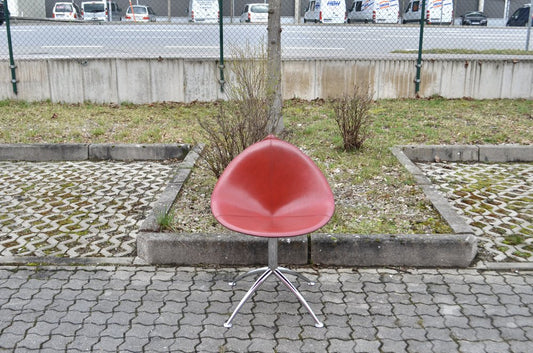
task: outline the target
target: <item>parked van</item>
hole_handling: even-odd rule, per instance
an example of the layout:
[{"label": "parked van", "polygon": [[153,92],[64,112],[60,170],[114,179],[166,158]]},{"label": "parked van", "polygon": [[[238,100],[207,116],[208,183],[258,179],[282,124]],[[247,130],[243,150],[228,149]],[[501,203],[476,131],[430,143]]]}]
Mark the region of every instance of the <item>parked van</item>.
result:
[{"label": "parked van", "polygon": [[111,1],[102,0],[98,1],[96,0],[94,1],[85,1],[81,3],[81,8],[83,19],[86,21],[121,21],[121,10],[116,3],[117,2]]},{"label": "parked van", "polygon": [[[427,24],[449,24],[453,23],[453,0],[425,0],[425,13],[424,18]],[[422,0],[410,0],[403,15],[403,23],[414,22],[418,22],[421,18]]]},{"label": "parked van", "polygon": [[527,4],[517,10],[512,14],[507,23],[507,26],[527,26],[528,24],[528,18],[530,13],[533,20],[533,13],[530,12],[531,4]]},{"label": "parked van", "polygon": [[246,4],[243,11],[240,16],[240,22],[257,23],[261,23],[268,22],[268,3],[254,3],[252,4]]},{"label": "parked van", "polygon": [[345,0],[310,0],[304,14],[304,23],[308,22],[321,23],[344,23],[346,19],[346,5]]},{"label": "parked van", "polygon": [[400,19],[399,0],[355,0],[349,10],[347,16],[347,23],[359,22],[370,23],[399,23]]},{"label": "parked van", "polygon": [[81,20],[81,12],[79,8],[76,4],[69,2],[58,2],[54,4],[52,12],[52,18],[58,20]]},{"label": "parked van", "polygon": [[218,22],[219,18],[219,5],[218,0],[189,0],[188,13],[188,17],[190,22],[199,22],[214,23]]}]

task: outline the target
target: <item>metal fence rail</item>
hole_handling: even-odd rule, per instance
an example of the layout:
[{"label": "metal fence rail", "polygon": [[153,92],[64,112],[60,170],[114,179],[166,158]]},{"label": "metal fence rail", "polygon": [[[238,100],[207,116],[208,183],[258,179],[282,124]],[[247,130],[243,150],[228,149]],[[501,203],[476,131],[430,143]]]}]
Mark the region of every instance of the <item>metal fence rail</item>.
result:
[{"label": "metal fence rail", "polygon": [[[78,13],[75,18],[58,17],[64,13],[53,14],[54,5],[61,1],[47,0],[1,0],[8,3],[11,15],[11,36],[15,58],[42,58],[55,57],[78,58],[105,57],[155,57],[216,58],[219,54],[219,26],[207,13],[205,21],[198,6],[213,1],[217,10],[219,0],[116,0],[117,11],[103,21],[94,21],[91,13]],[[322,2],[345,4],[343,23],[317,23],[308,15],[319,0],[287,0],[282,2],[282,54],[284,58],[336,58],[353,59],[359,57],[385,57],[402,52],[417,52],[420,30],[418,20],[407,24],[409,10],[420,4],[406,0],[379,0],[371,1],[394,8],[393,15],[384,20],[376,19],[377,23],[354,10],[365,6],[366,2],[359,0],[327,0]],[[446,25],[427,24],[424,33],[424,50],[439,49],[450,54],[455,49],[470,50],[523,50],[527,48],[528,26],[516,27],[506,26],[507,21],[514,12],[531,0],[429,0],[440,2],[441,8],[452,7],[453,16]],[[266,24],[241,22],[247,19],[246,4],[262,0],[223,0],[224,44],[227,54],[231,48],[266,43]],[[154,13],[149,22],[129,21],[126,17],[130,4],[150,6]],[[467,12],[482,10],[487,17],[487,23],[470,22],[462,16]],[[0,30],[0,58],[8,58],[8,47],[5,25]],[[74,5],[83,12],[82,0],[65,1]]]}]

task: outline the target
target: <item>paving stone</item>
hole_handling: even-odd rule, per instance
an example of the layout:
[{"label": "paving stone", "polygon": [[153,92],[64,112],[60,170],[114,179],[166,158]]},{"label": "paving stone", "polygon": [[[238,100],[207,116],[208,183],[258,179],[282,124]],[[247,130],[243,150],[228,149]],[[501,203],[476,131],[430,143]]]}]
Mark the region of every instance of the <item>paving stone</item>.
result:
[{"label": "paving stone", "polygon": [[375,340],[377,333],[377,329],[374,327],[363,327],[357,326],[353,328],[352,337],[356,340],[366,340],[370,341]]},{"label": "paving stone", "polygon": [[24,335],[20,335],[9,332],[3,332],[0,336],[0,348],[12,350],[14,349],[16,345],[24,339]]},{"label": "paving stone", "polygon": [[386,340],[401,341],[403,340],[401,328],[397,327],[395,328],[383,327],[379,327],[378,330],[377,337],[381,339],[382,340]]},{"label": "paving stone", "polygon": [[375,352],[379,352],[380,342],[374,340],[370,340],[356,339],[355,342],[355,347],[354,351],[357,352],[365,352],[370,353]]},{"label": "paving stone", "polygon": [[382,342],[381,351],[385,353],[393,353],[404,352],[406,351],[407,343],[403,341],[398,341],[394,340],[384,339]]},{"label": "paving stone", "polygon": [[[301,352],[303,343],[301,341],[292,339],[283,339],[283,338],[277,340],[277,344],[274,348],[274,351],[277,352],[282,353],[286,353]],[[334,350],[330,350],[331,352],[335,352]]]},{"label": "paving stone", "polygon": [[454,340],[458,339],[460,340],[475,341],[478,339],[477,334],[477,329],[467,328],[454,327],[456,326],[452,327],[449,327],[449,328],[451,332],[451,336]]},{"label": "paving stone", "polygon": [[102,337],[106,336],[111,337],[122,337],[124,336],[126,332],[128,332],[130,328],[129,325],[114,324],[110,324],[108,323],[106,327],[103,330],[100,335]]},{"label": "paving stone", "polygon": [[[346,352],[353,352],[355,348],[356,343],[354,341],[350,340],[331,339],[330,341],[329,339],[329,345],[327,349],[328,352],[335,352],[339,353]],[[297,351],[292,351],[295,352]]]},{"label": "paving stone", "polygon": [[405,341],[406,340],[414,340],[423,341],[427,340],[426,336],[426,332],[425,330],[421,328],[411,327],[402,327],[402,334],[401,334]]},{"label": "paving stone", "polygon": [[141,351],[143,347],[149,343],[149,339],[148,336],[135,336],[127,335],[123,338],[122,342],[122,344],[118,346],[118,351],[128,351],[137,352]]},{"label": "paving stone", "polygon": [[[117,351],[119,346],[123,344],[124,340],[121,336],[113,337],[107,336],[103,336],[99,339],[101,340],[95,344],[92,348],[92,350],[97,351]],[[137,349],[141,348],[143,346],[139,347],[138,345]]]},{"label": "paving stone", "polygon": [[510,345],[506,342],[490,342],[490,345],[489,343],[485,344],[485,352],[489,353],[506,352],[511,352]]},{"label": "paving stone", "polygon": [[[431,329],[428,333],[428,337],[432,343],[433,345],[433,350],[436,352],[448,353],[449,352],[454,352],[458,350],[458,346],[456,342],[448,335],[443,335],[442,333],[437,335],[431,335]],[[434,339],[429,336],[439,337]],[[441,341],[440,337],[444,338]]]},{"label": "paving stone", "polygon": [[531,341],[519,341],[511,340],[507,342],[510,346],[511,351],[515,353],[530,353],[532,348],[532,345]]},{"label": "paving stone", "polygon": [[24,350],[39,350],[41,344],[49,340],[49,336],[47,335],[43,336],[38,334],[30,333],[25,336],[23,340],[20,341],[17,345],[17,349]]},{"label": "paving stone", "polygon": [[[459,345],[462,352],[477,353],[483,353],[487,352],[485,345],[483,342],[475,342],[463,341],[459,341]],[[487,341],[487,345],[491,345],[492,343]]]},{"label": "paving stone", "polygon": [[[300,351],[308,353],[321,352],[325,351],[328,345],[328,342],[324,340],[318,340],[310,338],[303,340],[303,344]],[[265,350],[263,350],[258,351],[261,352]]]},{"label": "paving stone", "polygon": [[175,343],[175,339],[173,338],[152,337],[147,345],[142,348],[144,348],[144,352],[170,352],[170,347]]},{"label": "paving stone", "polygon": [[407,351],[409,352],[418,353],[431,352],[433,351],[433,347],[432,343],[427,341],[408,340],[406,341],[408,348],[407,346]]},{"label": "paving stone", "polygon": [[[251,341],[247,339],[242,339],[230,337],[231,338],[227,338],[224,347],[228,352],[249,352],[251,351],[247,348],[251,345]],[[194,351],[194,349],[192,350],[191,350],[185,352],[190,352]]]},{"label": "paving stone", "polygon": [[202,326],[186,325],[184,325],[180,324],[180,327],[176,333],[177,336],[180,337],[191,339],[196,339],[198,338],[200,333],[203,329]]},{"label": "paving stone", "polygon": [[502,340],[503,339],[507,341],[513,340],[520,341],[526,341],[527,339],[523,330],[517,326],[514,326],[510,327],[500,327],[498,328],[501,333]]}]

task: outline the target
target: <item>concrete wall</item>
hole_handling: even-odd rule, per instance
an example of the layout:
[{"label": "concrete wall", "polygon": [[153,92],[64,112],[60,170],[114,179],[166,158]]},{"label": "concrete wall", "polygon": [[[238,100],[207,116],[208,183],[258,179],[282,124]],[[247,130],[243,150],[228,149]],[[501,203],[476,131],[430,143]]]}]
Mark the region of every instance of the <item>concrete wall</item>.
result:
[{"label": "concrete wall", "polygon": [[[18,96],[13,95],[9,65],[7,61],[0,61],[0,99],[15,99],[31,101],[50,100],[54,102],[75,103],[89,101],[99,103],[114,102],[145,103],[163,101],[189,102],[194,100],[209,101],[225,98],[220,90],[218,62],[214,60],[160,59],[71,59],[17,60]],[[356,85],[369,88],[375,99],[414,97],[415,58],[385,60],[366,59],[358,60],[296,60],[283,62],[283,97],[309,99],[335,97],[349,91]],[[533,99],[533,58],[490,60],[492,61],[459,59],[432,59],[424,61],[421,78],[420,97],[438,95],[448,98],[470,97],[476,99],[509,98]]]}]

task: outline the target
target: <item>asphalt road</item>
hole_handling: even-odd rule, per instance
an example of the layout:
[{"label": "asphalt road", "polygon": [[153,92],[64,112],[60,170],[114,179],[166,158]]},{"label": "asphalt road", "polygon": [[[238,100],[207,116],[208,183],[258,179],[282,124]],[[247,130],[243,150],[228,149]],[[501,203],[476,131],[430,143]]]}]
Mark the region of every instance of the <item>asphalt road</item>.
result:
[{"label": "asphalt road", "polygon": [[[134,24],[116,23],[110,24],[58,23],[48,22],[43,24],[16,24],[11,27],[13,45],[15,56],[32,58],[55,57],[109,57],[134,56],[151,57],[164,56],[187,57],[219,57],[219,29],[217,24],[194,24],[176,23]],[[284,58],[351,58],[363,55],[383,55],[398,50],[417,50],[419,42],[419,27],[412,25],[332,25],[309,24],[305,25],[283,25],[282,40],[282,49]],[[527,35],[527,28],[436,26],[426,26],[424,32],[424,49],[441,48],[449,49],[456,48],[481,50],[486,49],[524,49]],[[266,43],[266,24],[224,24],[224,41],[226,54],[234,47],[244,47],[247,43],[254,46],[261,42]],[[6,27],[2,26],[0,30],[0,58],[8,58]]]}]

